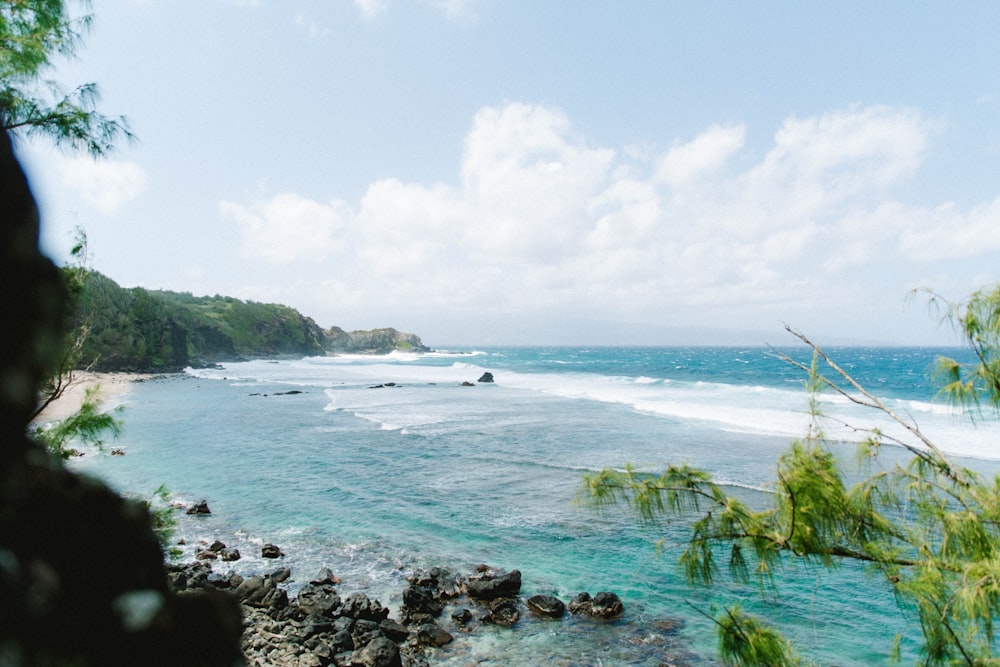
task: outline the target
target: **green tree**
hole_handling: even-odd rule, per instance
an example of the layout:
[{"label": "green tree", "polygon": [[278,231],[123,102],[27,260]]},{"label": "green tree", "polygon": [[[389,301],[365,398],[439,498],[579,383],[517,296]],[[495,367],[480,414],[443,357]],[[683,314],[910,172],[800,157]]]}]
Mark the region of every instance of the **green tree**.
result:
[{"label": "green tree", "polygon": [[56,57],[73,58],[92,24],[89,0],[79,0],[83,15],[76,17],[72,16],[66,0],[4,0],[0,5],[0,126],[14,137],[46,136],[58,146],[74,150],[85,150],[95,157],[106,155],[122,140],[130,141],[134,138],[124,117],[111,118],[98,112],[96,107],[100,94],[95,83],[80,84],[68,92],[47,76],[54,67]]},{"label": "green tree", "polygon": [[[99,386],[94,385],[86,390],[80,406],[75,413],[64,419],[34,426],[30,434],[52,452],[64,460],[79,453],[72,445],[79,444],[102,447],[106,437],[117,438],[122,430],[121,421],[111,413],[102,410],[99,395]],[[75,317],[70,317],[63,345],[63,352],[50,374],[43,381],[34,417],[39,418],[48,406],[63,396],[66,391],[75,381],[74,373],[78,368],[83,347],[90,333],[91,327],[89,320],[77,321]],[[75,312],[81,299],[87,274],[88,251],[87,238],[84,230],[78,228],[76,232],[76,242],[71,250],[72,262],[63,269],[63,276],[67,289],[70,313]]]},{"label": "green tree", "polygon": [[[691,584],[710,585],[725,572],[738,583],[756,583],[765,591],[777,591],[774,575],[789,557],[831,568],[846,560],[859,561],[878,574],[907,614],[913,614],[922,632],[921,665],[1000,665],[995,645],[994,618],[1000,618],[1000,474],[990,479],[954,463],[908,419],[869,392],[805,335],[788,330],[814,350],[811,365],[783,357],[807,373],[811,423],[804,437],[794,442],[778,461],[771,506],[756,510],[730,495],[705,472],[682,466],[671,466],[660,475],[605,470],[585,477],[583,496],[597,506],[624,502],[646,521],[666,514],[690,518],[690,538],[678,561]],[[950,304],[934,297],[974,351],[975,363],[963,364],[951,358],[938,358],[934,375],[943,380],[942,394],[960,406],[1000,407],[1000,291],[999,287],[975,292],[966,303]],[[714,619],[718,627],[720,656],[729,665],[798,665],[803,661],[775,630],[733,606]],[[849,471],[835,456],[823,430],[817,394],[829,390],[855,403],[888,416],[901,427],[901,435],[892,436],[875,429],[857,429],[866,435],[858,450],[858,469]],[[904,448],[909,458],[904,464],[879,466],[879,452],[886,443]],[[899,635],[891,652],[898,658]]]}]

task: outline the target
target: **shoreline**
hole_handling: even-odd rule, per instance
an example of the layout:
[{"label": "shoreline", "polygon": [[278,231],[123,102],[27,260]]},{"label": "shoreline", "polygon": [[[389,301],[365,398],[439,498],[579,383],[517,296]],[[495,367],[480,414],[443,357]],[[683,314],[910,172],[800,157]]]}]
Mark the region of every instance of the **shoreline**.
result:
[{"label": "shoreline", "polygon": [[80,409],[87,391],[96,387],[98,400],[104,410],[114,409],[131,390],[133,383],[147,380],[159,376],[159,374],[145,373],[72,371],[71,379],[61,396],[48,405],[31,423],[36,425],[65,419],[74,414]]}]

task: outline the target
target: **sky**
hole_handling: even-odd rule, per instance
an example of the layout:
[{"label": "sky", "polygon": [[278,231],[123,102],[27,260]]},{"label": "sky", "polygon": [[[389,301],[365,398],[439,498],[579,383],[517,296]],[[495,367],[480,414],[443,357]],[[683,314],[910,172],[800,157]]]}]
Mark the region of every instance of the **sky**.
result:
[{"label": "sky", "polygon": [[75,59],[61,61],[50,75],[67,86],[96,81],[103,114],[126,116],[138,140],[101,161],[55,149],[43,140],[22,141],[17,148],[41,206],[43,250],[64,264],[77,226],[88,233],[92,267],[123,285],[288,304],[325,326],[362,329],[390,326],[418,334],[429,346],[511,344],[785,344],[785,323],[826,344],[954,345],[958,338],[913,290],[927,288],[954,302],[1000,278],[1000,2],[668,2],[625,0],[93,0],[94,23]]}]

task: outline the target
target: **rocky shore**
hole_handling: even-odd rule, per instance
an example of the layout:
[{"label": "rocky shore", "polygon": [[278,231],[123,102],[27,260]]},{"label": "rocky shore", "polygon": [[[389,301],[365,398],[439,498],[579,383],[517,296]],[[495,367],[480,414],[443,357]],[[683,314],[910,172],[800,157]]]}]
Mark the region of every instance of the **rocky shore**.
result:
[{"label": "rocky shore", "polygon": [[[621,620],[625,610],[620,597],[612,592],[580,593],[567,603],[552,595],[521,596],[521,571],[506,571],[482,565],[463,575],[440,568],[415,571],[408,577],[397,619],[392,617],[388,607],[360,592],[342,594],[338,589],[341,580],[326,567],[290,595],[287,588],[293,577],[289,568],[279,567],[269,573],[248,577],[223,572],[222,556],[167,566],[169,585],[180,594],[223,591],[239,599],[245,624],[241,644],[248,666],[259,667],[276,665],[294,667],[427,667],[462,651],[452,644],[498,627],[514,629],[527,620],[560,624],[571,618],[581,625],[620,624],[620,642],[646,649],[641,651],[649,660],[629,664],[657,664],[663,667],[703,664],[685,651],[676,637],[681,624],[664,620],[642,627]],[[219,542],[209,547],[220,554],[227,548]],[[541,654],[536,664],[550,664]]]}]

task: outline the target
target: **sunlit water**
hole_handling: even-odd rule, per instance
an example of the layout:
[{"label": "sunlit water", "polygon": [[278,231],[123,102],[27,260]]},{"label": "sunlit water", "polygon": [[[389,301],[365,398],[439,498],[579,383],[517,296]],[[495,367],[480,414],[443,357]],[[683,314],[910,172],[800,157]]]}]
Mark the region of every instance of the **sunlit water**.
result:
[{"label": "sunlit water", "polygon": [[[292,592],[325,565],[342,577],[341,593],[363,590],[396,610],[407,574],[417,567],[446,566],[465,573],[478,563],[523,571],[523,594],[550,593],[566,601],[578,592],[615,591],[625,600],[626,618],[608,625],[572,618],[541,623],[525,614],[514,629],[487,628],[434,654],[435,664],[658,665],[665,657],[691,664],[714,664],[714,628],[707,615],[735,601],[776,621],[806,655],[830,665],[884,664],[895,633],[904,633],[903,652],[914,658],[918,630],[878,581],[850,563],[832,573],[791,565],[782,573],[776,601],[723,580],[711,590],[689,588],[674,564],[686,534],[682,522],[642,527],[623,509],[600,513],[576,502],[584,472],[630,464],[649,471],[680,461],[704,468],[754,503],[764,503],[778,456],[808,424],[802,372],[758,348],[516,348],[382,357],[350,356],[236,363],[139,384],[125,399],[124,457],[88,454],[73,465],[103,478],[122,491],[148,495],[163,483],[182,503],[206,499],[214,514],[180,522],[189,558],[198,540],[220,539],[245,554],[232,568],[242,573],[271,571],[276,565],[259,557],[262,542],[279,544],[293,573]],[[965,457],[959,462],[986,472],[994,471],[999,431],[995,422],[974,424],[935,401],[925,372],[937,352],[923,349],[840,349],[834,355],[893,408],[913,418],[945,449]],[[833,418],[893,430],[886,420],[829,395],[823,410]],[[486,371],[493,372],[495,383],[463,387]],[[679,633],[663,631],[662,620],[683,623]]]}]

